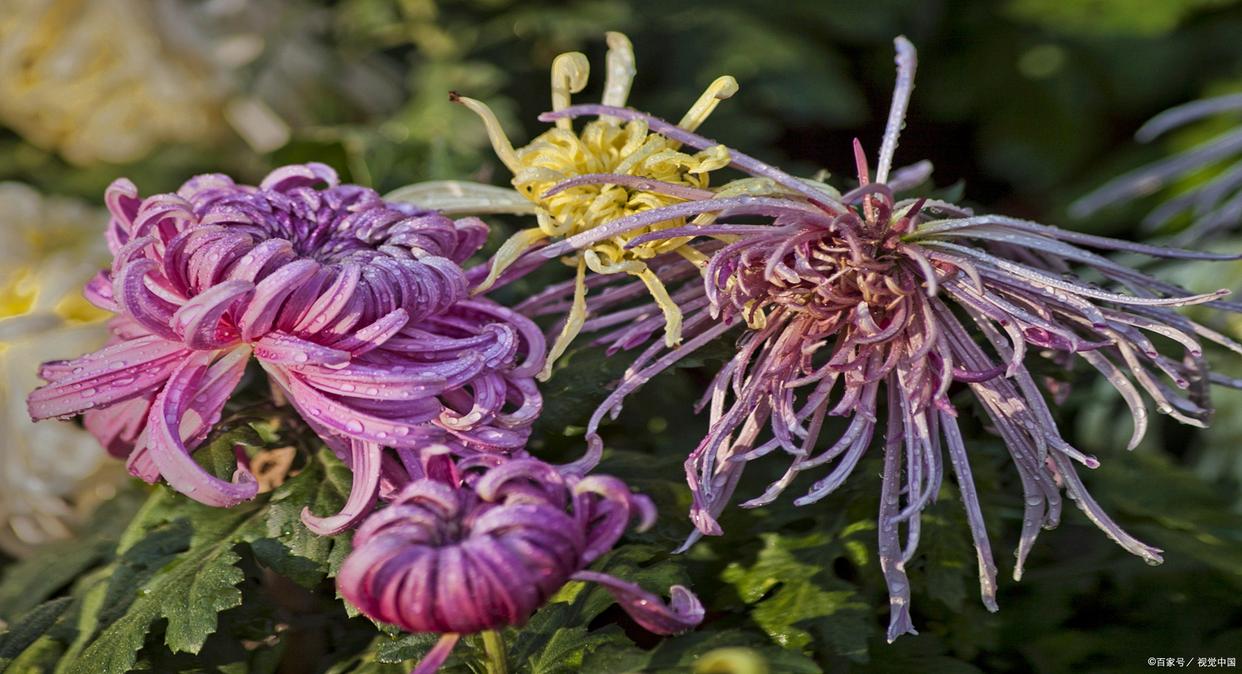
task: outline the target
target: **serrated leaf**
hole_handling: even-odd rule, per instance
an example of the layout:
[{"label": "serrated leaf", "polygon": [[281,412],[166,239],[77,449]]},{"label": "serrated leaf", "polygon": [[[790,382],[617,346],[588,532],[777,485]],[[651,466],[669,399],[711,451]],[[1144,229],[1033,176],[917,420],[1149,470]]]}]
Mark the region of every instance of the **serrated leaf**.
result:
[{"label": "serrated leaf", "polygon": [[352,534],[347,532],[331,537],[320,536],[307,529],[301,519],[302,509],[308,507],[315,514],[331,514],[340,510],[351,488],[351,472],[327,447],[314,455],[301,472],[288,480],[274,491],[266,509],[266,537],[255,541],[251,545],[261,562],[305,587],[312,588],[333,571],[334,551],[348,541]]},{"label": "serrated leaf", "polygon": [[733,562],[724,571],[722,579],[734,586],[744,602],[752,605],[751,617],[777,644],[796,650],[809,648],[814,638],[812,628],[839,654],[861,661],[866,658],[868,638],[874,629],[870,614],[871,608],[850,585],[830,576],[827,569],[834,557],[844,553],[838,549],[834,550],[825,534],[817,533],[801,536],[767,533],[762,535],[764,544],[753,565]]},{"label": "serrated leaf", "polygon": [[[240,605],[241,593],[235,586],[245,575],[233,565],[240,559],[233,547],[254,540],[265,533],[262,504],[252,503],[229,509],[215,509],[195,503],[183,497],[158,494],[144,508],[143,516],[149,519],[174,518],[172,528],[181,523],[191,529],[189,549],[179,553],[148,580],[137,585],[129,585],[114,578],[108,594],[137,593],[122,614],[104,628],[73,661],[68,670],[74,674],[121,673],[131,668],[153,622],[162,617],[168,620],[165,642],[172,651],[198,652],[207,637],[216,630],[219,611]],[[127,554],[140,549],[152,539],[139,539]]]},{"label": "serrated leaf", "polygon": [[596,630],[589,630],[583,626],[559,628],[551,634],[544,644],[544,648],[525,662],[531,674],[559,674],[581,672],[584,658],[597,649],[606,644],[630,643],[618,626],[610,626]]}]

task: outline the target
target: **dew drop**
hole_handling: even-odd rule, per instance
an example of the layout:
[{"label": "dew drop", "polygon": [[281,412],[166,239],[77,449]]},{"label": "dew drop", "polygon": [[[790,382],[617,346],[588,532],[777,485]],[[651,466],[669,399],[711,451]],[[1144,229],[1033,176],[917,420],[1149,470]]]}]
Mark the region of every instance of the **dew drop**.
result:
[{"label": "dew drop", "polygon": [[304,363],[308,361],[310,356],[305,352],[299,352],[294,355],[294,360],[299,363]]},{"label": "dew drop", "polygon": [[371,387],[367,389],[367,394],[373,396],[378,394],[378,389],[374,387]]},{"label": "dew drop", "polygon": [[98,391],[94,388],[90,388],[82,391],[81,396],[84,398],[88,398],[94,396]]},{"label": "dew drop", "polygon": [[347,429],[353,432],[362,432],[364,429],[363,424],[359,421],[355,420],[351,420],[346,424]]},{"label": "dew drop", "polygon": [[409,428],[402,426],[400,426],[394,429],[397,436],[405,436],[409,434]]},{"label": "dew drop", "polygon": [[346,392],[352,392],[356,389],[355,385],[351,384],[343,384],[341,387],[342,390]]}]

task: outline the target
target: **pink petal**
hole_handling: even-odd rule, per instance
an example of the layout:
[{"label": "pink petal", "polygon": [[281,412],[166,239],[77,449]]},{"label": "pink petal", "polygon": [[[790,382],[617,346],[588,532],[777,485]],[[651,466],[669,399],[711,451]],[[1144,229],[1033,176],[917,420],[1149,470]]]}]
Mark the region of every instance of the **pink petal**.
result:
[{"label": "pink petal", "polygon": [[152,335],[123,341],[69,362],[49,364],[41,371],[46,375],[55,375],[55,381],[32,392],[26,400],[32,420],[71,416],[92,408],[105,406],[132,398],[154,390],[168,377],[187,352],[182,345]]},{"label": "pink petal", "polygon": [[379,489],[382,449],[378,444],[352,439],[350,465],[353,475],[351,490],[348,499],[339,513],[333,516],[321,517],[314,515],[308,507],[302,511],[302,520],[311,531],[324,536],[334,535],[352,527],[369,514],[374,506]]},{"label": "pink petal", "polygon": [[[194,461],[180,436],[180,427],[200,382],[207,371],[214,354],[209,352],[195,352],[173,373],[164,389],[156,398],[148,418],[149,447],[150,457],[160,469],[160,473],[172,488],[204,504],[219,507],[229,507],[256,496],[258,486],[252,475],[241,469],[235,477],[236,483],[219,479],[209,474]],[[241,367],[233,367],[239,380],[244,366],[244,359]]]},{"label": "pink petal", "polygon": [[622,608],[643,628],[655,634],[670,635],[686,631],[700,625],[704,616],[704,609],[698,598],[684,586],[675,585],[670,588],[671,602],[666,605],[661,598],[635,585],[606,574],[588,571],[581,571],[573,575],[574,580],[595,582],[612,594]]}]

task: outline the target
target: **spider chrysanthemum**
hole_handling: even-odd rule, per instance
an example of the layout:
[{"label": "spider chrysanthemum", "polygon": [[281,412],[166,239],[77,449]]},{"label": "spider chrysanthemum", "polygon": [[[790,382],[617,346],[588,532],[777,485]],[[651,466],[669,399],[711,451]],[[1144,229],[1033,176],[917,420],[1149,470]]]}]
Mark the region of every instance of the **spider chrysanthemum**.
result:
[{"label": "spider chrysanthemum", "polygon": [[[1202,341],[1214,341],[1242,354],[1242,347],[1175,311],[1193,303],[1235,312],[1242,307],[1220,301],[1226,290],[1197,296],[1102,255],[1093,250],[1199,260],[1235,258],[1094,237],[1009,217],[973,214],[966,208],[930,199],[900,199],[895,194],[926,175],[926,165],[890,170],[913,82],[916,55],[908,41],[898,38],[898,83],[874,175],[856,142],[859,187],[843,195],[822,184],[796,179],[730,148],[732,166],[762,178],[742,197],[714,195],[619,218],[543,250],[549,257],[679,217],[711,216],[711,222],[642,233],[627,245],[640,246],[664,240],[688,240],[709,261],[701,270],[684,259],[664,255],[649,266],[670,287],[685,316],[685,344],[672,348],[651,338],[659,316],[633,282],[603,280],[589,306],[594,316],[584,329],[612,351],[646,346],[587,425],[589,452],[574,468],[584,472],[597,464],[602,446],[598,425],[644,383],[706,344],[736,333],[736,354],[719,370],[700,404],[710,409],[710,430],[685,463],[698,535],[720,533],[716,518],[732,499],[746,462],[776,454],[790,464],[784,476],[744,505],[755,507],[776,499],[803,473],[819,476],[795,503],[809,505],[836,490],[876,445],[883,455],[878,557],[891,594],[890,639],[912,630],[905,565],[917,551],[921,512],[939,493],[947,467],[956,476],[978,554],[984,604],[995,609],[996,570],[973,482],[954,394],[966,390],[1007,446],[1023,488],[1024,517],[1014,574],[1017,578],[1039,530],[1058,524],[1064,493],[1101,529],[1129,551],[1155,564],[1160,552],[1125,533],[1088,494],[1074,465],[1099,466],[1062,438],[1049,403],[1027,364],[1038,353],[1063,366],[1081,360],[1107,378],[1128,405],[1135,420],[1131,448],[1142,438],[1148,420],[1147,397],[1160,412],[1197,426],[1209,418],[1209,383],[1237,383],[1209,372]],[[602,106],[577,106],[546,115],[550,119],[600,114],[646,121],[649,128],[691,147],[715,147],[717,143],[635,110]],[[570,286],[560,283],[518,307],[531,315],[563,311]],[[830,415],[850,420],[841,436],[827,441],[820,432]]]}]

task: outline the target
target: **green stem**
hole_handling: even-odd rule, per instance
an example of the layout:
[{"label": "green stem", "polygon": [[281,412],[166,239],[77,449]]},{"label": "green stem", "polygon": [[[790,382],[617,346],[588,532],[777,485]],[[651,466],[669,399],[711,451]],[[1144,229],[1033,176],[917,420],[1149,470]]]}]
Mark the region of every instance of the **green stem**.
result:
[{"label": "green stem", "polygon": [[488,674],[508,674],[506,646],[502,636],[497,630],[489,630],[481,633],[487,658],[487,668]]}]

